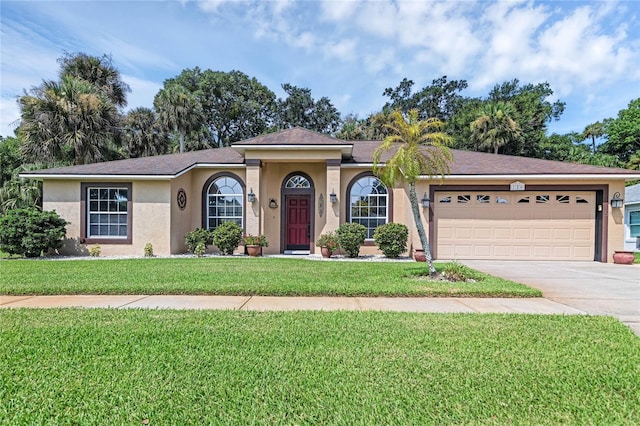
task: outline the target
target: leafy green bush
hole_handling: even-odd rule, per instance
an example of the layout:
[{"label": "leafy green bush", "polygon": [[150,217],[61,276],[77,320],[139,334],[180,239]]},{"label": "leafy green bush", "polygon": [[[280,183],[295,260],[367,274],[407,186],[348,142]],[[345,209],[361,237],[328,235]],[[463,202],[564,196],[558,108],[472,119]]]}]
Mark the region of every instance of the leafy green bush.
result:
[{"label": "leafy green bush", "polygon": [[199,242],[196,246],[193,252],[197,257],[203,257],[206,252],[206,246],[203,242]]},{"label": "leafy green bush", "polygon": [[101,246],[97,244],[95,244],[89,248],[88,251],[88,252],[91,257],[99,257],[101,253]]},{"label": "leafy green bush", "polygon": [[202,243],[205,247],[209,245],[213,244],[213,234],[211,230],[201,228],[188,232],[185,236],[185,242],[189,251],[190,252],[195,254],[195,250],[199,243]]},{"label": "leafy green bush", "polygon": [[234,250],[239,246],[243,238],[243,230],[237,223],[229,221],[221,224],[213,231],[213,244],[225,255],[232,255]]},{"label": "leafy green bush", "polygon": [[10,209],[4,216],[0,217],[0,249],[10,254],[17,254],[29,257],[37,257],[51,249],[58,249],[62,247],[64,238],[66,234],[66,226],[67,222],[54,211],[41,211],[36,208]]},{"label": "leafy green bush", "polygon": [[363,225],[355,223],[342,223],[338,228],[336,232],[341,249],[344,249],[348,256],[352,258],[358,257],[360,248],[364,243],[366,236],[366,229]]},{"label": "leafy green bush", "polygon": [[391,258],[397,258],[401,254],[407,250],[408,230],[407,226],[397,223],[387,223],[376,228],[374,232],[374,241],[386,257]]}]

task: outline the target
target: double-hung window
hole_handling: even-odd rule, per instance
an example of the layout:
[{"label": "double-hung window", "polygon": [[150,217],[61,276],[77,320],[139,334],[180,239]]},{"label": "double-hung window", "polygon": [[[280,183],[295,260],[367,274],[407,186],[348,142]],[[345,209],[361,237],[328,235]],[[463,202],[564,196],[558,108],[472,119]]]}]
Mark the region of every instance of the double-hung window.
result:
[{"label": "double-hung window", "polygon": [[86,183],[82,185],[82,234],[86,242],[117,243],[131,243],[131,184],[105,183]]}]

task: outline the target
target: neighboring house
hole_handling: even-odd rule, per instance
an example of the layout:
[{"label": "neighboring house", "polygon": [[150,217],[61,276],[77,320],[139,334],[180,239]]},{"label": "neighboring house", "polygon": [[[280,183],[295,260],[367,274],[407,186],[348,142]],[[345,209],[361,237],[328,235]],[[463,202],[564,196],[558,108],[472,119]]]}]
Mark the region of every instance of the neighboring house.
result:
[{"label": "neighboring house", "polygon": [[[320,234],[334,230],[343,222],[359,222],[367,228],[368,239],[360,253],[377,253],[372,238],[375,227],[388,222],[404,223],[410,227],[409,248],[420,248],[405,185],[386,187],[372,174],[372,154],[380,141],[344,141],[299,128],[295,128],[234,143],[231,147],[34,171],[21,176],[43,180],[43,209],[56,211],[69,222],[63,253],[85,253],[89,245],[100,244],[104,255],[143,255],[145,243],[153,243],[154,253],[163,255],[186,252],[184,237],[187,232],[200,227],[214,228],[222,222],[230,220],[238,222],[247,234],[265,234],[269,242],[265,254],[318,252],[315,242]],[[624,248],[622,211],[611,208],[609,201],[615,192],[623,193],[625,180],[640,179],[640,172],[536,159],[454,150],[450,173],[443,181],[422,179],[417,184],[418,195],[430,206],[421,208],[435,259],[503,259],[610,260],[614,251]]]},{"label": "neighboring house", "polygon": [[625,245],[625,250],[633,250],[640,251],[640,247],[638,247],[640,240],[640,184],[636,184],[625,188],[624,203],[624,219],[625,227],[624,231]]}]

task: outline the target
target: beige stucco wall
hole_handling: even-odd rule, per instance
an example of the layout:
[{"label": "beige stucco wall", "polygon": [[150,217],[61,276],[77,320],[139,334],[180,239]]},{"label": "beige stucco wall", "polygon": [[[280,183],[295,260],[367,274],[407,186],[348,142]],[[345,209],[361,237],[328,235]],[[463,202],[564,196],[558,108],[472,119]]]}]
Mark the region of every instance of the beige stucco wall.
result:
[{"label": "beige stucco wall", "polygon": [[[192,178],[192,173],[187,173],[171,181],[170,208],[171,213],[170,238],[170,253],[175,254],[179,254],[187,252],[187,248],[185,242],[185,235],[189,232],[194,229],[192,225],[192,210],[197,203],[195,193],[194,195],[191,182]],[[184,209],[179,208],[177,200],[178,192],[181,188],[187,195],[186,205]]]},{"label": "beige stucco wall", "polygon": [[66,236],[64,246],[59,250],[60,254],[67,255],[71,255],[88,254],[85,247],[80,242],[80,197],[81,193],[80,188],[80,182],[68,180],[45,180],[43,183],[43,210],[54,210],[69,223],[66,226]]},{"label": "beige stucco wall", "polygon": [[[132,215],[133,222],[132,227],[132,243],[129,249],[131,255],[144,255],[144,246],[148,243],[153,244],[154,253],[165,255],[170,253],[171,229],[171,218],[170,191],[171,183],[167,181],[134,181],[132,191],[133,208]],[[121,249],[116,245],[101,244],[103,254],[121,254]]]}]

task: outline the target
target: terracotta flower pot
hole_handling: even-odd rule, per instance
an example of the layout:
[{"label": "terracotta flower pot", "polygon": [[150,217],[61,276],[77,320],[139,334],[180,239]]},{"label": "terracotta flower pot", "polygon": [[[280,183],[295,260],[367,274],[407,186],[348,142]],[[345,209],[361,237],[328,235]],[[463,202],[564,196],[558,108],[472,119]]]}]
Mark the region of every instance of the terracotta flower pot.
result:
[{"label": "terracotta flower pot", "polygon": [[324,259],[325,258],[330,258],[332,254],[332,252],[328,247],[324,246],[322,247],[321,248],[321,253]]},{"label": "terracotta flower pot", "polygon": [[426,262],[426,256],[423,249],[414,249],[414,251],[413,256],[415,261],[420,262]]},{"label": "terracotta flower pot", "polygon": [[619,264],[625,264],[632,265],[635,259],[634,252],[630,251],[615,251],[613,256],[614,262],[614,263]]},{"label": "terracotta flower pot", "polygon": [[247,245],[246,247],[247,253],[249,256],[256,257],[260,256],[261,252],[261,246],[259,245]]}]

